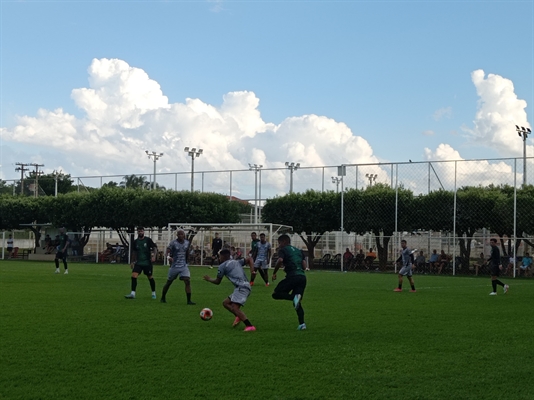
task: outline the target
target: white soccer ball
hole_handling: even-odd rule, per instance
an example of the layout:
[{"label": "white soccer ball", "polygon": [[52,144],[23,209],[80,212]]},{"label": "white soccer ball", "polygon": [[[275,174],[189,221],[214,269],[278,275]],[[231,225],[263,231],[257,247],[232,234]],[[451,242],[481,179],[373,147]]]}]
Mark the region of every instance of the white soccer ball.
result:
[{"label": "white soccer ball", "polygon": [[206,321],[210,320],[213,316],[213,313],[211,309],[209,308],[203,308],[200,313],[200,318],[205,321]]}]

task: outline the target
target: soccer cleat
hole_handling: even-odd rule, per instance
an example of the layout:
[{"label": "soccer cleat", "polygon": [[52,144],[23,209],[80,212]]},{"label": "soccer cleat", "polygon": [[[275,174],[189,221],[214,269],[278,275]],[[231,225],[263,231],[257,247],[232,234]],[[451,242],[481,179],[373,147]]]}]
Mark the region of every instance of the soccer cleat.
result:
[{"label": "soccer cleat", "polygon": [[68,274],[68,270],[65,270],[64,274]]},{"label": "soccer cleat", "polygon": [[256,331],[256,330],[255,326],[249,326],[245,327],[244,331],[247,332],[252,331]]},{"label": "soccer cleat", "polygon": [[128,295],[123,296],[127,299],[135,299],[135,294],[130,294]]},{"label": "soccer cleat", "polygon": [[254,282],[252,280],[250,283],[250,286],[254,286]]},{"label": "soccer cleat", "polygon": [[152,294],[151,298],[154,299],[156,299],[156,294]]},{"label": "soccer cleat", "polygon": [[270,286],[270,284],[268,281],[265,285],[266,287]]},{"label": "soccer cleat", "polygon": [[300,300],[302,296],[300,294],[296,294],[298,295],[295,295],[293,300],[294,308],[297,309],[298,309],[300,304]]},{"label": "soccer cleat", "polygon": [[241,321],[239,317],[236,317],[234,320],[233,325],[232,323],[232,327],[236,327]]},{"label": "soccer cleat", "polygon": [[60,269],[58,268],[56,268],[55,272],[56,274],[60,273]]},{"label": "soccer cleat", "polygon": [[488,295],[493,295],[491,296],[497,295],[497,292],[492,292]]},{"label": "soccer cleat", "polygon": [[306,330],[307,328],[305,323],[301,324],[300,324],[297,329],[298,330]]},{"label": "soccer cleat", "polygon": [[410,292],[415,293],[416,291],[417,290],[414,289],[410,290]]},{"label": "soccer cleat", "polygon": [[191,301],[189,301],[188,300],[187,305],[196,305],[196,303]]},{"label": "soccer cleat", "polygon": [[166,303],[166,299],[165,298],[161,298],[160,301],[162,303]]},{"label": "soccer cleat", "polygon": [[402,292],[402,289],[400,288],[396,288],[392,291],[397,292]]},{"label": "soccer cleat", "polygon": [[506,284],[505,286],[504,284],[503,291],[505,294],[507,293],[509,289],[509,285]]}]

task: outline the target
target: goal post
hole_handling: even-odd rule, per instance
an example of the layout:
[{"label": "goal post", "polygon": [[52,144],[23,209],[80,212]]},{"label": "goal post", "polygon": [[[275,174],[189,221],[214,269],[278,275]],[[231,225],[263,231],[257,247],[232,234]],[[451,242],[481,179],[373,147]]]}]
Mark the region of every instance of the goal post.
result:
[{"label": "goal post", "polygon": [[[211,244],[216,232],[223,242],[223,246],[227,245],[242,249],[245,256],[248,252],[251,241],[250,236],[252,232],[256,232],[258,236],[263,232],[266,236],[268,241],[275,247],[272,243],[275,235],[290,232],[292,232],[292,227],[285,225],[266,223],[200,223],[196,224],[175,222],[177,223],[169,223],[167,231],[169,244],[175,237],[175,233],[177,229],[182,229],[186,232],[186,237],[190,242],[190,247],[189,252],[193,249],[200,250],[200,265],[204,265],[205,258],[212,256],[211,248]],[[165,264],[167,264],[166,256],[165,258]]]}]

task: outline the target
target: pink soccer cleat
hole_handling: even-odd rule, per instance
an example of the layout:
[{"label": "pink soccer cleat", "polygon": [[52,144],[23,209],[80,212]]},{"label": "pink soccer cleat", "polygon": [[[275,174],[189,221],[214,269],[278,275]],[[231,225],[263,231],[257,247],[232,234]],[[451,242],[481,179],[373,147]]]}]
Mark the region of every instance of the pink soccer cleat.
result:
[{"label": "pink soccer cleat", "polygon": [[236,317],[232,325],[232,327],[236,327],[241,321],[239,317]]},{"label": "pink soccer cleat", "polygon": [[256,331],[256,330],[255,326],[249,326],[244,329],[245,332]]},{"label": "pink soccer cleat", "polygon": [[402,292],[402,289],[398,288],[396,288],[392,291],[397,292]]}]

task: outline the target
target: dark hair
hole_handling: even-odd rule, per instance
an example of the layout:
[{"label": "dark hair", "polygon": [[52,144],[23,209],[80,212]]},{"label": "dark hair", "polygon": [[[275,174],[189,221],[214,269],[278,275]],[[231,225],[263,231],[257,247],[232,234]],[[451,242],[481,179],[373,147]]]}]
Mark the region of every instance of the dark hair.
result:
[{"label": "dark hair", "polygon": [[284,234],[278,237],[278,242],[285,242],[290,243],[290,237],[286,234]]},{"label": "dark hair", "polygon": [[401,240],[401,243],[404,243],[402,242],[407,243],[407,241],[405,240]]},{"label": "dark hair", "polygon": [[230,254],[230,250],[226,249],[222,249],[219,253],[221,255],[226,256],[230,256],[231,252]]},{"label": "dark hair", "polygon": [[138,232],[140,230],[144,230],[144,227],[140,226],[138,227],[137,228]]},{"label": "dark hair", "polygon": [[257,233],[256,232],[252,232],[251,235],[257,235]]},{"label": "dark hair", "polygon": [[493,242],[497,243],[497,239],[493,238],[492,239],[491,237],[490,242]]},{"label": "dark hair", "polygon": [[262,237],[263,235],[265,237],[266,236],[265,233],[262,233],[258,236]]}]

